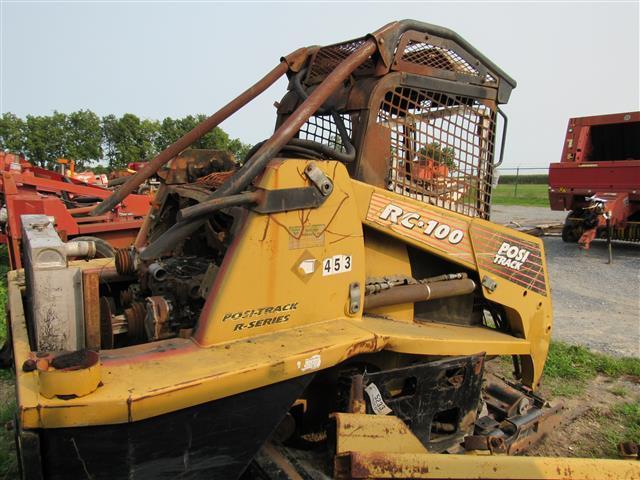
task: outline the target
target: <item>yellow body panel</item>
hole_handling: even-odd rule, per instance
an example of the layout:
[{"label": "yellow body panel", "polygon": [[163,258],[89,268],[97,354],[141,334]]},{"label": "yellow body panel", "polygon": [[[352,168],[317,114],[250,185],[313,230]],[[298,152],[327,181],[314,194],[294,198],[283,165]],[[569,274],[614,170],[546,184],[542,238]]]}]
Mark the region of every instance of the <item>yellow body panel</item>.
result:
[{"label": "yellow body panel", "polygon": [[640,466],[639,461],[551,457],[524,457],[500,455],[455,455],[432,453],[417,454],[411,453],[394,453],[374,452],[368,453],[352,452],[346,462],[345,475],[335,478],[362,479],[424,479],[473,480],[478,479],[491,480],[640,480]]},{"label": "yellow body panel", "polygon": [[[67,400],[46,398],[38,393],[38,372],[24,372],[19,368],[24,360],[31,357],[22,307],[21,282],[16,272],[9,272],[10,305],[21,422],[24,428],[49,428],[123,423],[148,418],[274,383],[339,364],[356,355],[385,349],[409,353],[431,352],[435,355],[459,355],[477,353],[481,341],[484,352],[494,355],[528,350],[527,342],[484,328],[473,328],[434,324],[416,325],[367,317],[357,321],[346,317],[259,336],[249,340],[238,340],[202,349],[190,339],[173,339],[101,352],[101,388],[86,396]],[[87,268],[91,268],[93,262],[86,262]]]},{"label": "yellow body panel", "polygon": [[[334,191],[319,208],[266,215],[250,212],[234,243],[228,251],[192,339],[177,338],[101,352],[101,387],[88,395],[68,400],[48,399],[39,394],[37,372],[22,372],[22,363],[34,354],[29,350],[22,297],[23,280],[16,271],[9,274],[9,298],[16,365],[20,416],[24,428],[94,425],[131,422],[182,409],[337,365],[356,355],[384,350],[413,354],[445,356],[466,355],[484,352],[488,355],[517,355],[530,360],[529,378],[537,383],[545,360],[550,312],[549,296],[530,290],[524,298],[520,286],[496,276],[498,286],[492,294],[484,288],[484,296],[507,306],[512,326],[523,325],[514,336],[485,327],[413,322],[412,306],[402,305],[363,318],[361,311],[349,315],[350,284],[358,283],[363,296],[365,277],[389,274],[411,275],[405,243],[450,259],[473,273],[475,256],[444,253],[455,249],[456,243],[441,246],[435,240],[426,244],[418,235],[406,235],[402,228],[372,221],[371,200],[375,193],[378,202],[403,202],[403,206],[437,218],[460,229],[464,237],[458,244],[474,247],[473,227],[477,224],[500,233],[503,229],[488,222],[472,219],[351,180],[344,166],[337,162],[315,162],[334,182]],[[308,161],[273,162],[257,185],[266,190],[309,186],[309,181],[302,173]],[[323,261],[329,259],[351,257],[349,267],[323,276]],[[79,263],[84,269],[105,265],[105,259]],[[363,224],[378,232],[363,238]],[[508,233],[533,243],[540,241],[512,232]]]},{"label": "yellow body panel", "polygon": [[346,413],[335,413],[334,417],[336,424],[336,478],[363,479],[367,478],[436,479],[469,480],[473,479],[550,480],[640,480],[640,462],[632,460],[613,460],[553,457],[524,457],[501,455],[493,455],[488,452],[471,452],[464,455],[430,453],[402,420],[392,415],[384,416]]},{"label": "yellow body panel", "polygon": [[[538,386],[546,358],[551,335],[552,309],[543,243],[540,239],[478,218],[473,218],[391,192],[357,181],[353,181],[360,217],[363,224],[415,247],[446,258],[459,265],[478,272],[481,282],[486,278],[496,283],[493,291],[483,285],[482,290],[486,298],[505,307],[509,323],[515,335],[528,341],[531,346],[530,352],[522,357],[523,381],[534,387]],[[536,279],[529,284],[526,262],[518,266],[524,270],[510,269],[493,263],[503,243],[523,245],[531,250],[528,260],[536,259]],[[448,235],[436,235],[440,226]],[[435,222],[435,226],[428,236],[430,222]]]},{"label": "yellow body panel", "polygon": [[[382,234],[373,230],[369,230],[366,234],[365,238],[366,278],[381,277],[391,274],[396,275],[403,275],[411,277],[412,273],[407,250],[405,244],[398,242],[389,242],[387,238]],[[381,315],[394,320],[400,320],[412,323],[414,314],[413,304],[401,304],[399,305],[393,305],[370,310],[371,314]]]},{"label": "yellow body panel", "polygon": [[[201,345],[211,345],[347,316],[350,284],[356,282],[363,286],[365,277],[365,259],[362,226],[358,219],[357,208],[350,178],[344,166],[335,162],[314,162],[334,181],[334,189],[321,208],[269,214],[249,213],[242,231],[226,255],[216,282],[201,315],[200,325],[194,339]],[[257,186],[268,191],[280,188],[292,188],[311,185],[302,174],[307,163],[302,161],[273,161]],[[341,267],[348,263],[341,273],[334,273],[335,258]],[[324,268],[327,261],[331,264],[329,273]]]}]

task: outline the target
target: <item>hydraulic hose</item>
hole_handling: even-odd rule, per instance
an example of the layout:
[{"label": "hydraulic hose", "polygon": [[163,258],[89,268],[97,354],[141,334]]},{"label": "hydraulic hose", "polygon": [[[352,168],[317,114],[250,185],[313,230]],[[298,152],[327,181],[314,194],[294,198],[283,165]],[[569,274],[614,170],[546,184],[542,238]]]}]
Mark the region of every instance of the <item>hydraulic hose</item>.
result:
[{"label": "hydraulic hose", "polygon": [[[356,152],[355,148],[351,143],[350,139],[342,118],[335,110],[327,110],[320,108],[314,113],[321,115],[331,114],[338,131],[339,136],[345,149],[345,154],[326,145],[306,139],[291,139],[288,144],[303,146],[317,150],[324,154],[341,161],[349,163],[355,160]],[[308,70],[305,68],[292,77],[292,83],[295,90],[299,97],[305,100],[310,96],[302,85],[301,80]]]}]

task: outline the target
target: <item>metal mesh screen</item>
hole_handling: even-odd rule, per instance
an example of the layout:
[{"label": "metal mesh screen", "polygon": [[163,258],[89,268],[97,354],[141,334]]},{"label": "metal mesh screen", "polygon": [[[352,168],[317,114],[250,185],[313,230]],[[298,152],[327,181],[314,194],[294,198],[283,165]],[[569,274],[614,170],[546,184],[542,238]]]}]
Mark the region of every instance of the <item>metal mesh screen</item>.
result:
[{"label": "metal mesh screen", "polygon": [[[298,138],[308,140],[327,145],[337,151],[345,152],[346,148],[344,147],[335,122],[331,115],[327,115],[321,116],[317,115],[311,117],[299,130]],[[340,115],[350,138],[352,137],[352,124],[350,116],[345,113]]]},{"label": "metal mesh screen", "polygon": [[[407,43],[402,56],[402,60],[411,63],[454,72],[480,77],[481,75],[480,71],[473,66],[453,50],[423,42],[419,42],[411,40]],[[490,74],[486,74],[485,79],[489,82],[495,82],[495,80]]]},{"label": "metal mesh screen", "polygon": [[377,122],[389,128],[391,141],[388,187],[392,191],[470,216],[488,218],[495,136],[495,112],[475,99],[404,87],[400,87],[388,92],[381,104]]},{"label": "metal mesh screen", "polygon": [[[340,63],[363,44],[367,40],[363,38],[335,45],[324,47],[318,50],[313,59],[306,77],[305,83],[309,85],[317,83],[323,80]],[[353,75],[360,75],[371,74],[375,67],[372,57],[368,59],[355,70]]]}]

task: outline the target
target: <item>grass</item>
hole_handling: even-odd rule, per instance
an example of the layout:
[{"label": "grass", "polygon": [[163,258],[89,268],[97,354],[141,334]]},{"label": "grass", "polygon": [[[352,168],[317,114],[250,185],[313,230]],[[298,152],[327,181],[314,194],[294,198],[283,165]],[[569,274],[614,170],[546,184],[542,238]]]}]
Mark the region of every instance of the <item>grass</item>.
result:
[{"label": "grass", "polygon": [[519,175],[499,175],[499,184],[510,184],[512,185],[516,183],[521,184],[548,184],[548,174],[523,174]]},{"label": "grass", "polygon": [[[6,245],[0,245],[0,312],[6,312],[7,296],[6,278],[9,268],[9,259]],[[0,339],[3,343],[6,336],[6,323],[3,317],[0,323]]]},{"label": "grass", "polygon": [[5,428],[8,422],[13,421],[16,407],[14,399],[7,400],[3,398],[3,403],[0,411],[0,478],[6,479],[17,477],[18,469],[14,441],[14,432]]},{"label": "grass", "polygon": [[511,184],[499,184],[492,192],[492,204],[507,205],[515,205],[532,206],[549,207],[548,194],[548,188],[546,184],[521,184],[517,185],[517,195],[515,185]]},{"label": "grass", "polygon": [[[16,478],[18,473],[17,462],[14,443],[14,432],[6,429],[5,425],[12,421],[16,408],[15,399],[13,394],[14,390],[14,378],[13,373],[9,370],[0,370],[0,478],[5,479],[12,478]],[[0,312],[6,312],[7,296],[7,291],[6,276],[9,263],[6,245],[0,245]],[[5,317],[0,318],[0,346],[4,343],[7,334]]]},{"label": "grass", "polygon": [[607,390],[612,394],[622,398],[626,397],[629,393],[628,389],[625,388],[621,386],[615,386]]},{"label": "grass", "polygon": [[640,377],[640,358],[623,357],[619,358],[593,352],[584,347],[572,345],[561,342],[551,342],[549,354],[544,370],[545,376],[543,382],[552,395],[557,396],[569,397],[581,394],[584,390],[588,382],[600,374],[613,378],[617,378],[625,375]]},{"label": "grass", "polygon": [[598,433],[598,438],[591,442],[585,442],[578,446],[576,452],[579,456],[598,458],[619,458],[618,445],[622,442],[629,442],[640,443],[640,402],[621,402],[606,410],[593,409],[584,413],[592,426],[593,431]]},{"label": "grass", "polygon": [[[621,442],[626,441],[631,441],[640,444],[640,403],[621,403],[614,406],[611,410],[605,421],[604,425],[610,425],[610,427],[604,429],[604,434],[610,445],[616,445]],[[623,428],[614,428],[616,425]]]}]

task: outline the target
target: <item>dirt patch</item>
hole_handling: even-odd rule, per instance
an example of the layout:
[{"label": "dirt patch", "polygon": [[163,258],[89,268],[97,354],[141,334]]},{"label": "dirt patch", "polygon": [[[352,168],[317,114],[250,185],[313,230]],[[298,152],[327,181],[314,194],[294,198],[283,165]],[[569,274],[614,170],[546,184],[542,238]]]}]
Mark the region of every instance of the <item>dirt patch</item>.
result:
[{"label": "dirt patch", "polygon": [[611,443],[609,437],[603,430],[603,426],[608,429],[616,429],[617,425],[603,425],[603,420],[609,413],[612,405],[631,402],[640,402],[640,379],[627,377],[616,379],[600,376],[590,382],[583,395],[572,398],[555,400],[551,403],[563,402],[564,408],[561,426],[530,451],[527,455],[558,457],[601,457],[617,458],[615,445]]}]

